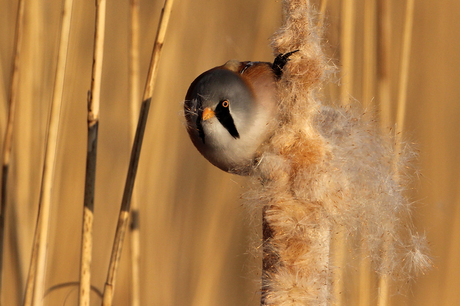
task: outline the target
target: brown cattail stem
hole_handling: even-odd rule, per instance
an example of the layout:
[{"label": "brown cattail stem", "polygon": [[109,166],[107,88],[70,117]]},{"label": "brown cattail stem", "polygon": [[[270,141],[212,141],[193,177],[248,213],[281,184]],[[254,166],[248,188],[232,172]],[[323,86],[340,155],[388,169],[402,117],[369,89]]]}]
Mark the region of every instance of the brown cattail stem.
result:
[{"label": "brown cattail stem", "polygon": [[310,167],[317,167],[323,153],[322,145],[317,133],[308,127],[310,115],[318,111],[318,101],[313,100],[312,91],[321,79],[324,67],[322,52],[318,46],[316,31],[316,23],[312,17],[310,3],[306,0],[284,0],[283,7],[285,20],[282,26],[274,35],[272,45],[275,54],[287,54],[298,49],[290,58],[277,85],[278,95],[280,100],[279,113],[279,127],[268,142],[255,172],[257,178],[262,184],[257,198],[263,202],[263,252],[262,305],[327,305],[330,298],[329,269],[330,225],[323,209],[302,190],[309,183],[301,181]]},{"label": "brown cattail stem", "polygon": [[266,305],[265,300],[270,291],[269,284],[269,279],[270,275],[274,273],[276,265],[279,261],[279,257],[273,250],[270,245],[272,239],[274,234],[273,230],[270,226],[269,222],[266,218],[266,210],[269,208],[264,206],[262,214],[262,222],[263,244],[262,272],[262,278],[261,301],[261,305]]},{"label": "brown cattail stem", "polygon": [[[380,134],[372,117],[351,105],[337,107],[324,105],[317,95],[322,80],[331,70],[320,47],[314,16],[307,0],[285,0],[282,5],[286,20],[273,37],[272,44],[275,54],[284,54],[296,50],[276,84],[279,101],[278,125],[271,136],[263,146],[253,173],[255,178],[260,184],[254,195],[254,200],[263,205],[263,229],[264,241],[262,305],[328,305],[333,301],[339,305],[345,282],[336,281],[344,279],[346,264],[345,255],[330,257],[331,231],[344,233],[338,239],[337,248],[345,250],[347,237],[356,237],[361,233],[360,240],[373,263],[378,263],[377,269],[386,277],[395,273],[408,278],[412,277],[402,267],[409,261],[417,270],[427,268],[427,257],[422,253],[423,239],[413,234],[409,223],[401,224],[402,217],[410,211],[410,204],[404,196],[402,183],[393,175],[405,160],[406,155],[402,156],[396,168],[388,161],[394,158],[392,140],[384,134]],[[344,19],[349,19],[350,2],[344,2]],[[348,34],[341,40],[350,46],[353,42]],[[391,265],[385,265],[389,258],[393,258]],[[330,269],[330,261],[338,269]],[[348,48],[346,58],[353,54]],[[420,239],[421,243],[412,243],[414,239]]]}]

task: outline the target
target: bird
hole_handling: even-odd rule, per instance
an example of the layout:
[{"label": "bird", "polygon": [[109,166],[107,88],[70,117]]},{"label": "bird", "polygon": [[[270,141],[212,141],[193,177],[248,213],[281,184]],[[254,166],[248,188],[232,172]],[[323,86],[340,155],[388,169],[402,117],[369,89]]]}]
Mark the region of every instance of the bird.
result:
[{"label": "bird", "polygon": [[259,156],[260,147],[274,129],[276,125],[276,117],[278,106],[276,88],[276,83],[282,76],[283,68],[295,51],[279,54],[272,63],[268,62],[244,61],[230,60],[223,65],[215,67],[199,75],[191,84],[186,94],[184,102],[184,114],[186,121],[186,128],[192,142],[199,152],[212,164],[224,171],[241,175],[249,175]]}]

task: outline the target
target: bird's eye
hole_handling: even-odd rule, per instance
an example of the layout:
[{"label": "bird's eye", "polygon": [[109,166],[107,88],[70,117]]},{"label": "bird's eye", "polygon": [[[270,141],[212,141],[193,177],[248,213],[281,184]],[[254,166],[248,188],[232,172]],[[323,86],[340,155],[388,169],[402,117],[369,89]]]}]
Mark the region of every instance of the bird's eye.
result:
[{"label": "bird's eye", "polygon": [[225,100],[221,102],[222,106],[226,108],[229,106],[229,102],[226,100]]}]

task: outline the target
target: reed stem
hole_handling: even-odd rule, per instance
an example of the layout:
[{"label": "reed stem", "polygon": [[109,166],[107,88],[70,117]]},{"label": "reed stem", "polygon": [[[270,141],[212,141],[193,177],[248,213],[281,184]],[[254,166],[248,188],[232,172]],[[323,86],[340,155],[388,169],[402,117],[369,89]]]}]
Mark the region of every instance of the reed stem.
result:
[{"label": "reed stem", "polygon": [[391,125],[391,82],[390,84],[391,73],[390,69],[391,65],[390,49],[391,45],[391,9],[390,0],[377,0],[377,21],[378,19],[377,33],[377,95],[379,102],[380,125],[382,129],[387,128]]},{"label": "reed stem", "polygon": [[[353,90],[353,77],[354,73],[353,68],[355,25],[354,19],[355,11],[355,5],[354,0],[343,0],[341,10],[341,29],[342,29],[340,38],[341,42],[341,62],[342,66],[341,73],[341,84],[340,91],[341,103],[347,106],[350,102],[350,96]],[[340,268],[333,273],[333,289],[334,297],[338,306],[342,305],[342,299],[345,286],[344,284],[346,261],[347,254],[345,250],[346,248],[346,241],[344,233],[339,233],[334,247],[335,251],[333,256],[335,264]]]},{"label": "reed stem", "polygon": [[[130,122],[132,141],[134,138],[136,127],[136,119],[139,112],[139,100],[140,96],[139,89],[140,80],[139,65],[139,0],[130,0],[130,15],[131,19],[130,26],[130,31],[131,35],[129,51],[129,81],[130,109],[131,111]],[[131,275],[132,283],[131,306],[140,306],[140,278],[139,274],[140,270],[139,266],[140,262],[140,236],[139,203],[138,199],[136,196],[136,190],[133,190],[133,194],[131,202],[131,224],[130,228],[131,238]]]},{"label": "reed stem", "polygon": [[375,27],[375,19],[376,0],[368,0],[364,2],[364,40],[363,44],[364,48],[363,61],[363,89],[362,98],[363,104],[365,108],[370,105],[374,95],[375,71],[375,34],[376,36]]},{"label": "reed stem", "polygon": [[353,77],[354,37],[355,24],[354,19],[355,5],[354,0],[342,0],[341,27],[342,30],[341,35],[341,62],[342,66],[341,85],[341,100],[344,105],[349,104],[350,99],[353,89]]},{"label": "reed stem", "polygon": [[158,64],[172,8],[173,0],[166,0],[161,14],[150,64],[143,100],[141,107],[136,133],[131,153],[131,157],[118,221],[107,277],[104,290],[102,305],[107,306],[112,305],[116,276],[119,262],[121,254],[124,237],[128,224],[129,215],[131,200],[140,153],[151,100],[153,95],[153,91],[158,70]]},{"label": "reed stem", "polygon": [[328,2],[328,0],[322,0],[321,2],[319,22],[318,23],[318,27],[321,31],[322,29],[324,24],[324,20],[326,15],[326,10]]},{"label": "reed stem", "polygon": [[148,112],[150,107],[151,98],[150,98],[142,102],[139,118],[136,134],[131,153],[130,163],[124,190],[121,208],[120,210],[116,232],[114,240],[107,278],[104,289],[102,305],[107,306],[112,305],[115,283],[125,234],[128,225],[130,206],[130,202],[134,185],[143,138],[148,116]]},{"label": "reed stem", "polygon": [[36,272],[34,282],[33,306],[42,305],[45,285],[46,262],[48,239],[49,223],[51,208],[51,194],[53,186],[55,165],[57,152],[57,144],[63,93],[64,81],[67,59],[70,28],[73,0],[65,0],[62,12],[62,21],[60,41],[53,94],[48,132],[45,151],[45,158],[43,168],[42,184],[40,193],[38,223],[39,235],[34,236],[38,238],[37,263]]},{"label": "reed stem", "polygon": [[[413,18],[414,10],[414,0],[406,0],[406,6],[405,19],[403,36],[401,57],[401,61],[398,98],[395,140],[395,145],[393,165],[395,176],[394,178],[397,183],[399,179],[398,165],[401,153],[401,147],[402,135],[404,126],[405,112],[407,96],[408,74],[409,70],[410,54],[412,35]],[[389,304],[390,276],[384,272],[379,281],[379,287],[378,306],[385,306]],[[388,256],[386,256],[387,250],[387,245],[392,237],[386,237],[384,247],[383,267],[390,265]]]},{"label": "reed stem", "polygon": [[10,163],[13,137],[13,131],[16,112],[16,107],[19,91],[19,71],[22,42],[24,22],[24,14],[25,0],[19,0],[16,20],[14,44],[13,50],[14,50],[11,78],[10,92],[8,106],[9,104],[8,116],[3,145],[2,158],[1,190],[0,209],[0,302],[2,295],[3,273],[4,234],[5,228],[5,220],[7,205],[7,197],[8,175]]},{"label": "reed stem", "polygon": [[96,15],[93,58],[91,90],[88,99],[88,118],[87,122],[88,126],[85,186],[83,216],[82,238],[81,245],[80,273],[79,302],[80,306],[90,306],[91,280],[92,241],[93,220],[96,171],[97,148],[101,84],[104,45],[106,6],[106,0],[100,0],[96,2]]},{"label": "reed stem", "polygon": [[[375,70],[375,63],[376,41],[375,37],[376,33],[376,0],[368,0],[364,2],[364,40],[363,44],[364,48],[363,65],[363,88],[362,97],[363,105],[366,110],[370,105],[372,110],[373,109],[371,105],[374,98]],[[372,272],[369,258],[367,256],[368,246],[362,246],[360,253],[359,272],[359,286],[358,295],[359,306],[369,306],[371,299],[371,274]],[[363,231],[360,235],[367,235]]]},{"label": "reed stem", "polygon": [[[398,99],[397,102],[398,103],[396,121],[398,133],[400,136],[404,129],[405,113],[407,102],[408,81],[409,75],[409,69],[411,48],[412,36],[413,23],[414,9],[414,0],[407,0],[406,4],[406,8],[404,28],[402,47],[401,63],[399,77]],[[395,151],[397,155],[399,155],[400,147]],[[401,141],[400,138],[396,145],[401,145]]]}]

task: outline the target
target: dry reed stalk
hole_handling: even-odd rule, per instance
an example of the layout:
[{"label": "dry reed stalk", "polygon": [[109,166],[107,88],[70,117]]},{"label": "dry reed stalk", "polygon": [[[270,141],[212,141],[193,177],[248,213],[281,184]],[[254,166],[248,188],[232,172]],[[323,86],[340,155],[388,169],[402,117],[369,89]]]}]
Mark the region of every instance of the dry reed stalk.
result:
[{"label": "dry reed stalk", "polygon": [[27,276],[25,293],[23,306],[31,306],[33,301],[34,291],[34,282],[36,278],[36,272],[38,253],[39,234],[40,234],[38,229],[39,225],[38,220],[37,221],[33,241],[32,249],[31,258],[29,265],[28,276]]},{"label": "dry reed stalk", "polygon": [[340,58],[342,66],[341,73],[341,89],[340,91],[342,104],[348,104],[350,100],[350,96],[353,90],[353,77],[354,37],[355,21],[354,23],[355,0],[342,0],[342,6],[341,19]]},{"label": "dry reed stalk", "polygon": [[[391,7],[390,0],[377,0],[378,24],[377,31],[378,31],[377,76],[377,87],[379,103],[380,125],[383,131],[391,125],[391,108],[390,65],[391,29]],[[378,288],[378,305],[383,306],[387,305],[389,292],[388,281],[388,276],[384,274],[380,276]]]},{"label": "dry reed stalk", "polygon": [[364,40],[363,44],[364,48],[363,61],[363,89],[362,99],[364,107],[367,108],[366,106],[370,105],[373,98],[374,93],[375,73],[375,50],[376,52],[375,43],[375,28],[376,16],[375,12],[376,6],[376,0],[368,0],[364,2]]},{"label": "dry reed stalk", "polygon": [[[131,35],[129,51],[129,81],[130,109],[131,113],[130,120],[131,134],[134,141],[134,137],[136,128],[136,119],[139,112],[139,99],[140,95],[139,90],[140,79],[139,66],[139,0],[130,0],[130,33]],[[133,194],[131,204],[131,224],[130,228],[131,238],[131,270],[132,285],[131,306],[140,306],[140,278],[139,274],[140,254],[140,235],[139,204],[138,199],[136,196],[136,190],[133,190]]]},{"label": "dry reed stalk", "polygon": [[[364,40],[363,44],[364,48],[363,61],[363,92],[362,97],[364,109],[369,108],[372,102],[374,94],[375,70],[375,54],[376,50],[375,45],[375,40],[376,4],[375,0],[367,0],[364,4]],[[363,246],[360,252],[359,271],[359,281],[358,302],[360,306],[366,306],[370,305],[371,297],[371,263],[367,255],[366,246]],[[361,233],[361,235],[366,235],[366,233]]]},{"label": "dry reed stalk", "polygon": [[[237,215],[232,213],[233,209],[229,202],[232,196],[232,188],[228,186],[228,177],[222,176],[213,178],[214,182],[212,184],[207,184],[207,187],[220,191],[212,194],[212,206],[202,207],[202,212],[209,216],[202,226],[204,235],[201,242],[196,246],[199,251],[199,261],[192,265],[200,271],[194,278],[193,285],[195,287],[193,296],[187,304],[191,306],[216,305],[221,298],[222,290],[222,282],[219,281],[222,277],[223,270],[228,269],[229,249],[237,231]],[[200,198],[205,204],[207,201],[207,194],[201,194]],[[174,304],[178,305],[181,303],[176,301]]]},{"label": "dry reed stalk", "polygon": [[440,305],[453,305],[458,304],[458,291],[453,289],[447,284],[457,284],[458,276],[458,258],[454,254],[460,254],[460,244],[457,242],[460,241],[460,184],[457,184],[457,188],[455,198],[455,202],[452,209],[452,215],[454,216],[452,224],[450,228],[452,236],[448,239],[452,242],[448,248],[448,253],[449,255],[445,266],[449,268],[443,281],[444,286],[440,301]]},{"label": "dry reed stalk", "polygon": [[3,272],[4,235],[5,227],[5,217],[7,205],[7,197],[8,175],[10,165],[13,136],[13,130],[16,112],[16,104],[18,99],[19,89],[19,68],[22,43],[24,20],[24,13],[25,1],[21,0],[18,3],[18,8],[16,20],[14,44],[13,51],[14,49],[13,61],[11,75],[11,83],[9,91],[8,116],[4,139],[3,143],[2,158],[1,190],[0,209],[0,301],[2,296]]},{"label": "dry reed stalk", "polygon": [[[397,169],[400,160],[402,141],[402,134],[404,126],[405,112],[407,96],[407,88],[409,72],[410,53],[411,49],[412,33],[414,6],[414,0],[406,0],[406,6],[405,19],[403,36],[402,47],[399,86],[397,106],[397,115],[395,135],[395,148],[394,150],[395,154],[393,163],[395,168],[395,179],[398,183],[400,174]],[[389,301],[390,279],[387,274],[383,274],[379,281],[379,291],[378,306],[387,306]],[[386,254],[389,251],[385,247],[383,251],[385,255],[383,261],[384,265],[389,265],[390,260]],[[392,238],[386,237],[387,241]]]},{"label": "dry reed stalk", "polygon": [[[391,28],[391,7],[390,0],[377,0],[378,10],[378,26],[377,28],[378,32],[377,75],[377,85],[380,110],[380,126],[383,131],[391,125],[391,109],[390,64]],[[378,288],[378,305],[383,306],[387,305],[388,301],[389,280],[387,275],[384,274],[380,276]]]},{"label": "dry reed stalk", "polygon": [[142,102],[135,138],[133,144],[128,172],[123,195],[122,204],[118,220],[109,267],[106,283],[105,282],[102,305],[107,306],[112,305],[116,277],[122,249],[125,233],[128,226],[130,203],[140,154],[145,126],[147,121],[151,98],[150,98]]},{"label": "dry reed stalk", "polygon": [[161,52],[164,42],[167,28],[169,21],[173,3],[174,0],[165,0],[164,6],[161,13],[160,18],[159,25],[156,36],[153,50],[149,69],[147,79],[146,86],[144,90],[143,101],[152,98],[155,83],[158,72],[158,63],[160,58]]},{"label": "dry reed stalk", "polygon": [[326,7],[327,9],[328,0],[323,0],[321,1],[320,14],[320,19],[318,23],[318,28],[321,29],[323,28],[324,23],[324,19],[326,15]]},{"label": "dry reed stalk", "polygon": [[389,275],[385,274],[380,277],[378,287],[378,298],[377,305],[380,306],[385,306],[389,305],[389,289],[390,291],[389,284],[390,280]]},{"label": "dry reed stalk", "polygon": [[105,29],[106,7],[106,0],[100,0],[96,2],[96,15],[93,58],[91,90],[88,99],[88,115],[87,122],[88,126],[87,139],[86,173],[85,178],[85,186],[82,229],[80,268],[79,303],[80,306],[90,306],[91,280],[92,241],[93,222],[96,168],[99,116],[101,86],[103,59]]},{"label": "dry reed stalk", "polygon": [[151,100],[153,95],[153,91],[158,70],[158,65],[161,52],[163,46],[172,8],[173,0],[166,0],[160,16],[159,26],[157,31],[148,74],[142,103],[135,137],[131,154],[130,162],[117,226],[113,246],[106,282],[104,287],[104,291],[102,305],[107,306],[112,304],[114,290],[117,271],[122,249],[123,242],[128,223],[131,199],[142,143],[146,123]]},{"label": "dry reed stalk", "polygon": [[34,283],[33,306],[43,305],[42,304],[44,294],[46,266],[46,260],[48,240],[49,219],[51,208],[51,193],[53,185],[55,164],[57,151],[57,143],[63,92],[65,72],[66,68],[67,56],[73,0],[66,0],[63,5],[62,14],[62,20],[60,41],[57,62],[55,80],[50,114],[50,118],[46,144],[45,149],[45,156],[39,204],[38,219],[37,219],[39,234],[34,236],[38,238],[37,251],[36,271]]},{"label": "dry reed stalk", "polygon": [[[3,61],[0,61],[0,99],[2,102],[0,106],[0,110],[3,114],[7,114],[7,107],[8,109],[7,100],[7,89],[5,89],[5,81],[3,73],[4,68],[3,67]],[[7,123],[7,117],[1,116],[0,119],[0,135],[4,134],[2,132]]]},{"label": "dry reed stalk", "polygon": [[398,157],[400,151],[401,141],[401,134],[404,129],[405,113],[407,101],[408,82],[409,72],[410,57],[412,37],[413,22],[414,10],[414,0],[406,0],[406,8],[404,28],[402,45],[401,58],[401,68],[400,66],[399,80],[398,97],[397,104],[398,102],[397,110],[396,121],[399,138],[396,142],[397,147],[395,151]]},{"label": "dry reed stalk", "polygon": [[[342,30],[340,34],[340,58],[342,66],[341,73],[341,83],[340,92],[341,102],[346,105],[350,103],[350,96],[353,90],[353,67],[355,27],[354,17],[355,13],[355,0],[343,0],[341,10],[341,28]],[[342,305],[345,285],[344,284],[347,257],[346,246],[346,236],[341,230],[336,237],[336,243],[334,246],[333,258],[335,265],[339,267],[333,274],[333,281],[334,285],[333,290],[335,302],[338,306]]]},{"label": "dry reed stalk", "polygon": [[378,23],[377,30],[377,68],[377,95],[379,103],[380,124],[383,131],[391,125],[391,94],[390,77],[391,63],[390,59],[391,51],[391,4],[390,0],[377,0],[377,19]]},{"label": "dry reed stalk", "polygon": [[372,274],[371,266],[371,262],[368,256],[367,252],[365,248],[363,248],[360,253],[359,272],[359,287],[358,306],[367,306],[371,305],[371,290],[373,289],[371,286],[371,272]]}]

